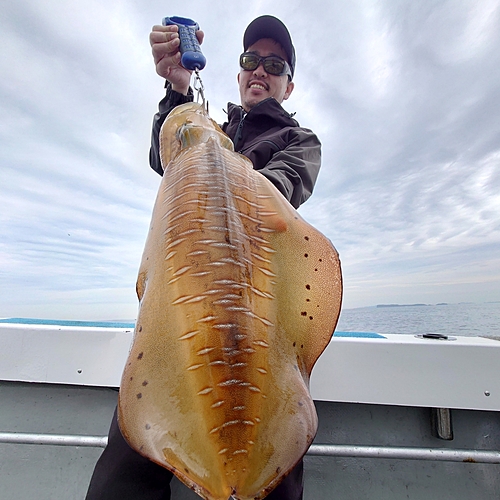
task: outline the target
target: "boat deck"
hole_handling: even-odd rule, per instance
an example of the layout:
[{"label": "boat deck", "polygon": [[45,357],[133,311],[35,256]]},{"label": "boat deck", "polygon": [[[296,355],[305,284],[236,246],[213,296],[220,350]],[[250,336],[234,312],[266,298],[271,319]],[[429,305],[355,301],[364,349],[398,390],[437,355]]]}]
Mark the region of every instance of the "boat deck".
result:
[{"label": "boat deck", "polygon": [[[305,500],[322,499],[365,500],[427,500],[437,498],[444,500],[492,500],[500,497],[500,465],[479,463],[461,463],[442,461],[326,456],[305,456]],[[472,410],[452,410],[454,440],[445,441],[432,435],[431,410],[426,408],[316,401],[320,424],[315,443],[392,447],[455,449],[500,450],[500,415],[496,412]],[[106,435],[116,402],[117,390],[107,388],[17,382],[0,382],[0,399],[2,406],[0,413],[0,430],[21,433],[36,433],[99,436]],[[96,461],[103,449],[96,447],[39,445],[0,444],[0,481],[3,500],[76,500],[83,499]],[[195,500],[199,497],[175,479],[172,488],[172,500]]]},{"label": "boat deck", "polygon": [[[448,342],[417,339],[413,336],[357,336],[335,338],[314,370],[311,387],[321,423],[314,444],[333,444],[332,456],[306,455],[305,460],[305,499],[380,500],[457,500],[490,500],[500,498],[500,410],[498,406],[500,391],[500,342],[488,339],[459,339]],[[34,434],[102,437],[106,435],[117,398],[116,386],[131,340],[131,330],[105,329],[100,330],[12,327],[0,327],[0,433],[15,435]],[[83,499],[96,461],[102,451],[101,447],[24,444],[0,442],[0,478],[2,500],[76,500]],[[176,480],[172,487],[172,500],[194,500],[198,497]],[[445,408],[447,413],[436,420],[437,408]]]}]

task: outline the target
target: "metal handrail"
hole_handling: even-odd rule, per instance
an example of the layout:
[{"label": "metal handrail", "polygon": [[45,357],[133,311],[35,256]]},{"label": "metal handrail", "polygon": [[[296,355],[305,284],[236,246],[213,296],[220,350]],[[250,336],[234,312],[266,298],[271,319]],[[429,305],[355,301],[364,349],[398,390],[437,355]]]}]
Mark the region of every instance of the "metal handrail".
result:
[{"label": "metal handrail", "polygon": [[[354,445],[312,444],[307,452],[307,456],[320,456],[366,458],[444,461],[472,463],[500,464],[500,451],[488,450],[475,450],[432,448],[403,447],[362,446]],[[15,444],[44,445],[94,447],[105,448],[108,440],[107,436],[89,436],[71,435],[0,432],[0,443]]]},{"label": "metal handrail", "polygon": [[474,463],[479,463],[500,464],[500,451],[486,450],[477,450],[434,448],[404,447],[393,447],[371,446],[316,444],[312,444],[306,455],[316,456],[352,457],[361,458],[376,458],[418,460],[443,461]]},{"label": "metal handrail", "polygon": [[49,434],[21,433],[11,432],[0,432],[0,443],[15,444],[44,445],[74,446],[89,447],[98,447],[105,448],[108,440],[107,436],[93,436],[71,435]]}]

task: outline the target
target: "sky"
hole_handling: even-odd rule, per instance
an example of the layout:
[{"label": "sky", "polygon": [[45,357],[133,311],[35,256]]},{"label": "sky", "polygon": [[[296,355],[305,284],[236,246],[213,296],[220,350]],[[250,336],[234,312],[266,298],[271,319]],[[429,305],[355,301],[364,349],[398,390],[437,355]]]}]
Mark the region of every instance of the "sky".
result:
[{"label": "sky", "polygon": [[0,0],[0,316],[93,320],[132,319],[138,314],[135,282],[160,177],[148,167],[151,120],[164,93],[164,81],[155,73],[148,32],[166,16],[176,15],[195,19],[206,34],[202,48],[208,63],[202,75],[212,117],[222,124],[227,101],[240,103],[236,78],[243,33],[249,22],[263,13],[277,16],[289,27],[297,54],[294,92],[283,106],[305,127],[313,129],[322,142],[322,168],[313,196],[298,210],[303,217],[331,240],[339,252],[343,269],[345,309],[390,303],[484,302],[500,300],[500,0],[437,0],[420,2],[351,0],[196,1],[90,0]]}]

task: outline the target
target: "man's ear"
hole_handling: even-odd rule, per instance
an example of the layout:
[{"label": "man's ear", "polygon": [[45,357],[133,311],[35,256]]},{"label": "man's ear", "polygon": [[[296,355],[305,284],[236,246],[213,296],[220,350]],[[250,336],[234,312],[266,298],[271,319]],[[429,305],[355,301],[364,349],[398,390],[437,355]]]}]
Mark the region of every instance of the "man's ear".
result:
[{"label": "man's ear", "polygon": [[288,99],[292,92],[294,88],[294,82],[289,82],[287,86],[287,88],[283,98],[284,100]]}]

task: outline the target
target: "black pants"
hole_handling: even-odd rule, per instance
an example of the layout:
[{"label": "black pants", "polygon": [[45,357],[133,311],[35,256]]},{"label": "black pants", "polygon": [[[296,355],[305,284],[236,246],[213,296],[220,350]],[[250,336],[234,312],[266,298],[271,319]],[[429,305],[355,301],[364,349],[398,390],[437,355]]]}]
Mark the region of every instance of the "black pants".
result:
[{"label": "black pants", "polygon": [[[97,462],[85,500],[171,500],[170,485],[173,476],[171,472],[143,457],[132,449],[125,441],[119,429],[115,410],[108,437],[108,444]],[[269,500],[302,500],[303,484],[303,462],[301,461],[290,473],[265,499]]]}]

